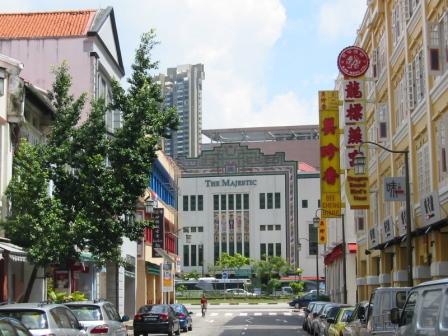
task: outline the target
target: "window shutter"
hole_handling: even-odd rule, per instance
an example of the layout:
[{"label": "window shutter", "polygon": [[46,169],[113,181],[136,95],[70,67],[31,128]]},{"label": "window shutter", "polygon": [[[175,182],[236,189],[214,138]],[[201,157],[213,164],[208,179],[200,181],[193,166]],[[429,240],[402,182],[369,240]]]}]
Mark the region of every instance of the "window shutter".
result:
[{"label": "window shutter", "polygon": [[374,49],[372,53],[372,75],[374,79],[377,79],[378,77],[378,49]]},{"label": "window shutter", "polygon": [[415,78],[414,83],[415,81],[415,102],[417,103],[419,102],[421,97],[422,97],[422,92],[421,79],[420,81],[421,75],[421,71],[419,54],[417,53],[414,59],[414,64]]},{"label": "window shutter", "polygon": [[430,153],[429,146],[427,143],[424,147],[423,153],[424,171],[424,180],[425,194],[429,193],[431,189],[431,178],[430,163],[429,165],[430,159]]},{"label": "window shutter", "polygon": [[378,118],[377,116],[378,124],[378,141],[382,142],[388,140],[388,126],[387,128],[388,122],[388,108],[387,104],[380,104],[378,110]]},{"label": "window shutter", "polygon": [[441,22],[442,28],[441,26],[442,39],[441,37],[442,59],[443,57],[442,62],[445,67],[448,63],[448,14],[446,13],[445,13],[442,18]]},{"label": "window shutter", "polygon": [[395,6],[392,10],[392,15],[391,13],[392,21],[392,26],[393,44],[394,46],[397,42],[398,38],[398,36],[396,28],[398,23],[397,22],[397,14],[396,16],[397,10],[397,6]]},{"label": "window shutter", "polygon": [[411,10],[409,2],[409,0],[402,0],[402,2],[404,10],[404,16],[406,21],[408,21],[411,17]]},{"label": "window shutter", "polygon": [[410,63],[407,65],[406,74],[407,81],[406,85],[407,91],[407,96],[408,106],[409,110],[413,110],[415,105],[414,102],[414,86],[413,69],[413,65],[414,64]]},{"label": "window shutter", "polygon": [[440,27],[438,23],[433,23],[429,22],[428,25],[428,37],[429,45],[428,56],[428,60],[429,70],[431,75],[440,75],[441,71],[441,60],[440,37]]},{"label": "window shutter", "polygon": [[113,129],[115,130],[122,127],[121,119],[122,113],[118,110],[114,110],[113,113]]}]

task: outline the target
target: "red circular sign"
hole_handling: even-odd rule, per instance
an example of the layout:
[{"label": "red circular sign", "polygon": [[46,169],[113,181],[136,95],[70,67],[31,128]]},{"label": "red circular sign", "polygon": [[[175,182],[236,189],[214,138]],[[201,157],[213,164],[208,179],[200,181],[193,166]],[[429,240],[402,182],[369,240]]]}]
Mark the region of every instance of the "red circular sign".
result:
[{"label": "red circular sign", "polygon": [[337,63],[339,69],[342,74],[348,77],[358,77],[363,75],[367,70],[369,66],[369,57],[367,53],[361,48],[355,46],[351,46],[343,49],[340,53],[338,57]]}]

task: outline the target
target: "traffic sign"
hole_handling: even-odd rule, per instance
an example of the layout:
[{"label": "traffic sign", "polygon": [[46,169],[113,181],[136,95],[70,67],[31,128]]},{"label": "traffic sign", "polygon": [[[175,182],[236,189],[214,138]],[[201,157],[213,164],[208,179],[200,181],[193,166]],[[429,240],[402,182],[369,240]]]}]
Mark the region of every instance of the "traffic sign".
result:
[{"label": "traffic sign", "polygon": [[228,273],[225,271],[223,271],[222,274],[222,279],[228,279]]}]

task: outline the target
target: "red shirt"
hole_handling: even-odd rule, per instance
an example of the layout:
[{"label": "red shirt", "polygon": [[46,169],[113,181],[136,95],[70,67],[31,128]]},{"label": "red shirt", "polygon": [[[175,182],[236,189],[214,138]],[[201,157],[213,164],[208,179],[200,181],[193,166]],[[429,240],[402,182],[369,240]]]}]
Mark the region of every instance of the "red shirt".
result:
[{"label": "red shirt", "polygon": [[207,303],[207,299],[205,298],[201,298],[201,302],[200,300],[201,304],[206,304]]}]

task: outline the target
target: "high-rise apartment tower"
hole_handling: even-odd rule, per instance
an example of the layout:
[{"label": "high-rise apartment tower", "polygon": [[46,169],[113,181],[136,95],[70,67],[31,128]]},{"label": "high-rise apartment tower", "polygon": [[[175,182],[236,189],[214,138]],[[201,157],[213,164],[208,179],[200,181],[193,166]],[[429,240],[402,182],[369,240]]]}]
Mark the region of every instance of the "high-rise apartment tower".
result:
[{"label": "high-rise apartment tower", "polygon": [[200,148],[202,125],[202,82],[204,78],[204,68],[203,64],[191,65],[189,64],[167,69],[167,74],[161,74],[157,77],[162,87],[165,105],[175,107],[179,115],[180,124],[177,131],[172,133],[171,138],[165,140],[165,152],[172,157],[176,158],[180,156],[191,157],[197,157],[200,152]]}]

